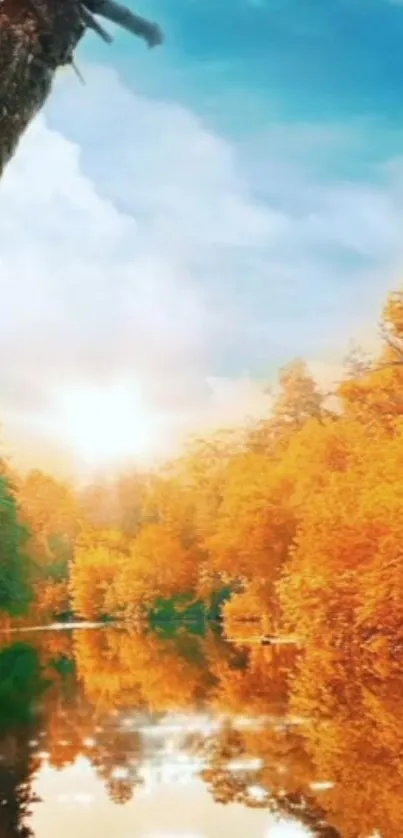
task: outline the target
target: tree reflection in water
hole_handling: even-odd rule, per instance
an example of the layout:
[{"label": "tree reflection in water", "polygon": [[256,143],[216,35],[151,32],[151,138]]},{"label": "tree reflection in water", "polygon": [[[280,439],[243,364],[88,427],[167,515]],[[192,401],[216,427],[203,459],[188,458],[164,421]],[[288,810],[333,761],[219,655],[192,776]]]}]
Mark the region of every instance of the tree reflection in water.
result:
[{"label": "tree reflection in water", "polygon": [[400,801],[403,784],[403,735],[400,722],[401,678],[392,660],[388,666],[361,650],[343,652],[332,647],[331,638],[319,648],[266,647],[230,644],[211,631],[203,637],[186,635],[183,631],[172,637],[104,629],[24,635],[24,641],[5,645],[0,653],[0,838],[30,838],[29,813],[34,801],[35,776],[45,763],[58,770],[73,765],[80,756],[88,761],[115,804],[127,804],[139,786],[200,776],[217,804],[242,803],[245,807],[266,809],[304,825],[318,838],[364,838],[377,833],[387,838],[403,834],[403,808]]},{"label": "tree reflection in water", "polygon": [[28,824],[31,807],[38,800],[32,790],[33,779],[40,765],[40,759],[36,754],[39,730],[39,718],[36,708],[48,685],[43,675],[38,651],[26,643],[15,643],[3,649],[0,653],[0,832],[1,838],[29,838],[32,834]]}]

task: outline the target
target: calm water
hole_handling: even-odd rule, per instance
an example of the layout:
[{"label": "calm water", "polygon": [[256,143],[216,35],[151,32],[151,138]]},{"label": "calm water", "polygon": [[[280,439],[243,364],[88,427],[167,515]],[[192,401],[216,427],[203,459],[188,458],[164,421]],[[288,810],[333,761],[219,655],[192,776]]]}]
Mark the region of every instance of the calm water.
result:
[{"label": "calm water", "polygon": [[305,836],[360,838],[378,835],[393,838],[403,834],[403,736],[401,730],[401,682],[392,667],[372,666],[326,649],[299,652],[295,649],[228,644],[213,632],[203,636],[180,631],[173,635],[129,633],[112,628],[20,634],[2,641],[0,652],[0,838],[35,835],[39,838],[219,838],[301,838]]}]

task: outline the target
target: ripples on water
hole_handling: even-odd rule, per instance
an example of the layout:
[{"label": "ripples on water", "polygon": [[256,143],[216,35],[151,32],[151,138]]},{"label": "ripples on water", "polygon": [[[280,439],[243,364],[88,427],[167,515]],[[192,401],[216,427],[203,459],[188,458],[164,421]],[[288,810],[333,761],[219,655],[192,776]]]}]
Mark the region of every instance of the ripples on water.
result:
[{"label": "ripples on water", "polygon": [[401,683],[393,668],[385,671],[331,649],[301,650],[291,646],[275,647],[225,643],[215,631],[202,637],[181,631],[172,636],[130,633],[112,628],[18,634],[3,642],[0,650],[0,838],[47,838],[225,838],[302,838],[309,835],[324,838],[396,838],[403,833],[403,740],[400,721]]}]

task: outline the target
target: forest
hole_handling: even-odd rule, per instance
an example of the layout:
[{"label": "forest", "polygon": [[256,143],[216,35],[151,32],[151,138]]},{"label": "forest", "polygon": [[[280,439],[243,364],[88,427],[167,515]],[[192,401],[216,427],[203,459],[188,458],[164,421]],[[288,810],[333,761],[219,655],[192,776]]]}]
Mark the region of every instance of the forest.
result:
[{"label": "forest", "polygon": [[2,627],[47,623],[69,617],[155,624],[171,618],[222,621],[228,636],[275,634],[291,635],[307,645],[321,644],[331,631],[333,647],[383,649],[386,656],[398,656],[403,638],[403,513],[403,291],[391,293],[381,315],[379,351],[370,359],[355,351],[347,361],[342,379],[329,394],[320,389],[301,359],[280,371],[277,389],[266,418],[235,429],[225,429],[212,435],[190,441],[179,457],[150,472],[131,470],[115,479],[78,489],[37,470],[18,475],[6,458],[2,461],[0,484],[0,602]]}]

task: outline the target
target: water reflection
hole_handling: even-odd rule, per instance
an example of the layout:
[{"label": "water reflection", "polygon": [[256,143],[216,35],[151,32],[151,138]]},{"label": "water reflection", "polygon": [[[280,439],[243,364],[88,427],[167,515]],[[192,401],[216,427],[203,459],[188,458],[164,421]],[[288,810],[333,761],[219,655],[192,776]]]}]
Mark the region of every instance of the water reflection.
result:
[{"label": "water reflection", "polygon": [[401,680],[395,660],[368,658],[359,650],[335,650],[330,643],[320,649],[274,648],[229,644],[212,631],[202,638],[181,631],[173,638],[106,629],[32,634],[0,648],[0,838],[55,838],[70,838],[72,833],[121,838],[217,838],[230,834],[235,838],[251,834],[265,838],[297,838],[310,835],[319,838],[367,838],[376,834],[386,838],[402,834],[403,742],[400,720]]}]

